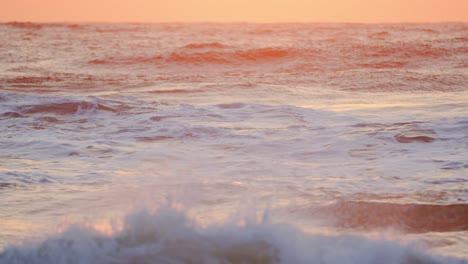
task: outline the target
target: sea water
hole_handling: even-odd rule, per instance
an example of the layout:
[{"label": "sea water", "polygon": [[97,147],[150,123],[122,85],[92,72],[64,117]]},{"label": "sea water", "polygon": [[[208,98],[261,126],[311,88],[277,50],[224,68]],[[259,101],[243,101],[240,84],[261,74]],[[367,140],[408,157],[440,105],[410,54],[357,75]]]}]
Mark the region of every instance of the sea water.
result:
[{"label": "sea water", "polygon": [[426,263],[468,263],[468,23],[431,24],[177,24],[40,24],[13,22],[0,25],[0,263]]}]

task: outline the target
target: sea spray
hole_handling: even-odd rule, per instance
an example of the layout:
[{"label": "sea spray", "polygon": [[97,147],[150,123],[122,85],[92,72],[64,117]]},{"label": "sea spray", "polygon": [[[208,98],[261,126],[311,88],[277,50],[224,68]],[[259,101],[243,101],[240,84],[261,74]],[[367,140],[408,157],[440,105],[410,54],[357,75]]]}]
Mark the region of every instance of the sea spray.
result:
[{"label": "sea spray", "polygon": [[76,224],[72,225],[62,232],[51,235],[43,240],[27,241],[20,245],[7,247],[0,255],[0,264],[79,264],[92,263],[101,264],[140,263],[241,263],[317,263],[330,264],[349,263],[353,264],[380,263],[384,264],[435,263],[467,263],[466,261],[449,258],[435,257],[426,252],[416,244],[410,244],[383,238],[371,239],[355,235],[325,235],[307,234],[287,224],[274,224],[265,219],[258,221],[246,221],[236,224],[232,223],[201,225],[183,211],[167,206],[161,206],[153,212],[143,209],[127,215],[123,221],[122,226],[112,228],[113,232],[101,232],[92,226]]}]

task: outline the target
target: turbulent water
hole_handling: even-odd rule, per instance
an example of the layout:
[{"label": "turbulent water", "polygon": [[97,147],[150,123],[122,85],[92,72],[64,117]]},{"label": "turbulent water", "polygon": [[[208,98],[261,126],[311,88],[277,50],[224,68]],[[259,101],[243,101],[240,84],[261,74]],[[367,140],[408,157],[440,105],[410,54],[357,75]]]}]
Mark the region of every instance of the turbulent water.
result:
[{"label": "turbulent water", "polygon": [[41,24],[13,22],[0,25],[0,263],[307,263],[468,263],[468,24],[207,24]]}]

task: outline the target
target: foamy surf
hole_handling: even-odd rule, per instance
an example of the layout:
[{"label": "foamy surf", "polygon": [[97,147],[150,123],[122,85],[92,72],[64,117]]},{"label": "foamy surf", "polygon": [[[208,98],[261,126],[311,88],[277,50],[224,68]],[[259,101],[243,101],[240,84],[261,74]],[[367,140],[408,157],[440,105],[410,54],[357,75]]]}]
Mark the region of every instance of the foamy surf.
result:
[{"label": "foamy surf", "polygon": [[423,249],[420,245],[390,240],[383,237],[372,239],[354,235],[327,235],[307,234],[287,224],[273,224],[265,217],[260,221],[251,221],[247,219],[242,222],[206,225],[200,224],[182,211],[166,206],[157,209],[154,213],[147,210],[141,210],[128,215],[121,225],[110,225],[106,229],[85,225],[76,224],[69,227],[64,231],[50,236],[42,240],[28,241],[16,246],[9,246],[0,255],[0,264],[77,264],[94,263],[98,264],[151,263],[285,263],[295,264],[310,263],[333,264],[343,263],[358,264],[376,263],[389,264],[407,264],[468,263],[464,260],[432,255]]},{"label": "foamy surf", "polygon": [[[467,79],[468,43],[466,23],[418,24],[45,24],[14,22],[0,25],[0,248],[5,248],[1,263],[179,263],[183,262],[282,263],[437,263],[463,262],[468,260],[467,183],[468,102]],[[121,212],[153,193],[176,193],[175,197],[191,197],[189,216],[216,221],[232,212],[245,199],[254,200],[259,207],[268,204],[275,223],[251,221],[250,225],[224,224],[201,224],[181,212],[135,213],[114,229],[82,224],[34,242],[14,244],[43,233],[63,218],[83,219],[102,219]],[[369,234],[383,230],[396,229],[398,239],[364,237]],[[318,220],[324,220],[319,231],[329,231],[335,235],[314,234]],[[139,228],[151,235],[146,238],[130,234]],[[423,241],[429,247],[407,243],[401,241]]]}]

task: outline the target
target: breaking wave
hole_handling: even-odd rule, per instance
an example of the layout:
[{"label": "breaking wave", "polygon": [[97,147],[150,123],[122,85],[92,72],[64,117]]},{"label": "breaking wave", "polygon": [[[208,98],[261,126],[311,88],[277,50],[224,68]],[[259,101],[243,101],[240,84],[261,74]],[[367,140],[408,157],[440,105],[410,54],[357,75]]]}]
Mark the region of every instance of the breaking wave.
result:
[{"label": "breaking wave", "polygon": [[182,212],[165,206],[153,213],[145,210],[127,216],[122,224],[109,225],[106,229],[84,225],[73,225],[63,232],[39,241],[28,241],[20,245],[7,247],[0,255],[0,264],[91,263],[101,264],[140,263],[237,263],[321,263],[325,264],[348,263],[364,264],[369,263],[403,263],[407,264],[426,263],[468,263],[464,260],[431,255],[419,246],[382,238],[373,239],[351,235],[319,235],[307,234],[287,225],[269,223],[265,215],[261,221],[244,220],[241,224],[228,223],[221,225],[205,225],[199,224]]}]

